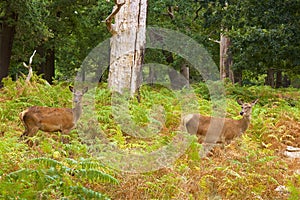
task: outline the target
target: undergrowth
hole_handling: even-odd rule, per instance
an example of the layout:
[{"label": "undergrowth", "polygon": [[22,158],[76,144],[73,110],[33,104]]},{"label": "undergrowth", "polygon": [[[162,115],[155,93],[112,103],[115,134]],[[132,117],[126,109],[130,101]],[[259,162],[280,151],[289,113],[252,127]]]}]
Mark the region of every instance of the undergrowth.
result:
[{"label": "undergrowth", "polygon": [[[163,87],[141,86],[141,103],[136,98],[116,99],[127,107],[112,106],[112,93],[108,90],[106,84],[100,84],[95,93],[95,118],[101,127],[103,140],[113,148],[117,148],[127,152],[131,152],[147,154],[161,149],[175,139],[182,114],[196,111],[204,115],[213,115],[212,108],[221,109],[225,108],[227,117],[239,119],[240,106],[236,102],[237,98],[249,102],[259,97],[259,102],[253,109],[251,125],[243,136],[235,139],[232,143],[224,148],[214,148],[212,156],[205,158],[199,156],[202,145],[198,143],[196,138],[191,137],[189,146],[173,163],[157,170],[140,173],[128,173],[112,168],[100,157],[96,157],[90,153],[88,145],[77,133],[76,129],[71,132],[69,136],[70,141],[67,145],[60,142],[61,133],[47,133],[39,131],[33,139],[37,144],[31,147],[18,139],[25,129],[18,119],[18,114],[29,106],[36,105],[56,107],[72,107],[72,95],[68,89],[69,83],[56,83],[50,86],[39,77],[35,76],[30,84],[26,84],[22,78],[17,81],[6,79],[1,90],[0,103],[0,198],[5,199],[161,199],[298,199],[300,189],[299,160],[286,158],[283,153],[287,145],[296,147],[300,147],[300,90],[291,88],[283,89],[274,89],[264,86],[241,87],[229,84],[225,85],[224,97],[227,103],[215,96],[216,106],[210,100],[215,93],[209,91],[208,87],[203,83],[192,85],[195,96],[187,96],[181,98],[183,91],[173,91]],[[131,130],[143,130],[144,135],[133,134]],[[209,87],[219,89],[223,86],[218,83]],[[92,124],[86,128],[94,131]],[[183,110],[184,105],[192,110]],[[99,148],[99,153],[106,150]]]}]

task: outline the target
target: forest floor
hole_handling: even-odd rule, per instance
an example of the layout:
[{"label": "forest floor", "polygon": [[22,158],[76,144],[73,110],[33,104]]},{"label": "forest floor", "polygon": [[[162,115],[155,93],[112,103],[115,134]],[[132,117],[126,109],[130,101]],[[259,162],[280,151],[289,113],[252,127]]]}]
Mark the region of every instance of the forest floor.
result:
[{"label": "forest floor", "polygon": [[[18,116],[21,111],[32,105],[59,107],[72,107],[72,95],[68,90],[68,83],[58,83],[52,86],[45,85],[40,78],[35,77],[29,86],[21,79],[16,82],[6,79],[0,93],[0,199],[170,199],[300,199],[300,158],[290,158],[285,151],[289,147],[300,148],[300,90],[292,88],[282,89],[274,89],[264,86],[256,86],[242,87],[229,84],[225,86],[226,112],[229,118],[239,119],[240,106],[236,103],[236,99],[251,101],[259,97],[259,103],[253,107],[251,124],[245,134],[235,139],[227,146],[214,148],[210,156],[202,157],[198,154],[202,149],[195,136],[189,136],[184,139],[177,131],[182,113],[182,101],[187,100],[185,104],[205,115],[212,115],[212,108],[217,110],[224,106],[222,99],[217,99],[212,103],[207,87],[203,83],[192,85],[197,104],[189,104],[189,98],[179,100],[181,93],[162,87],[142,86],[141,91],[141,103],[135,99],[125,100],[129,104],[120,108],[128,109],[129,114],[122,110],[120,115],[115,113],[114,108],[119,108],[112,99],[112,95],[106,88],[106,84],[101,84],[93,94],[86,94],[95,100],[95,115],[83,116],[83,122],[69,134],[69,143],[61,143],[61,133],[47,133],[40,131],[32,138],[34,145],[30,146],[18,139],[24,130]],[[94,133],[96,129],[92,126],[95,121],[101,125],[102,134],[88,138],[81,137],[81,132]],[[127,126],[139,130],[145,130],[146,137],[138,137],[138,133],[126,134],[122,126]],[[143,128],[151,123],[160,127],[154,135]],[[98,154],[92,154],[89,147],[91,140],[104,144],[95,145]],[[131,157],[146,156],[146,160],[132,159]],[[170,152],[163,152],[165,146]],[[181,141],[187,141],[187,147]],[[158,151],[157,155],[151,154]],[[163,108],[164,112],[159,112]]]}]

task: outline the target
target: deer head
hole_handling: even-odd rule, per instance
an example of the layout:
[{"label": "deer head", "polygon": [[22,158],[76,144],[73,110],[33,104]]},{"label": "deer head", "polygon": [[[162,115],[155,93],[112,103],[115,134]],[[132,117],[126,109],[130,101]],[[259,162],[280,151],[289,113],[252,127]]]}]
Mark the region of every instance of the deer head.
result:
[{"label": "deer head", "polygon": [[251,117],[252,109],[252,108],[258,101],[258,99],[254,100],[253,102],[249,103],[245,103],[240,100],[237,100],[238,104],[241,105],[242,109],[242,111],[240,113],[241,116],[246,117]]}]

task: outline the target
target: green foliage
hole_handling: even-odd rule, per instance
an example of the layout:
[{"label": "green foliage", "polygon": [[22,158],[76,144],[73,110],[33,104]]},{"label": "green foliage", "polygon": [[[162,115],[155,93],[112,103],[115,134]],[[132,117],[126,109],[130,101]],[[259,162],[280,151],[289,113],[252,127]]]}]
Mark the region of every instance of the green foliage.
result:
[{"label": "green foliage", "polygon": [[[71,93],[64,83],[59,84],[52,87],[46,84],[44,80],[39,77],[35,75],[32,77],[32,81],[36,84],[30,85],[26,84],[23,78],[21,78],[16,82],[12,81],[10,77],[3,80],[4,86],[5,86],[1,92],[5,95],[4,98],[8,98],[11,100],[8,102],[0,102],[1,107],[0,110],[0,118],[3,122],[11,120],[18,120],[18,114],[23,110],[29,107],[34,105],[45,106],[50,106],[71,107]],[[63,84],[66,87],[62,87]]]},{"label": "green foliage", "polygon": [[[61,144],[59,139],[55,137],[56,133],[49,137],[39,134],[33,139],[40,141],[38,151],[30,148],[25,144],[18,140],[21,130],[25,128],[20,124],[18,117],[18,113],[30,106],[35,105],[39,105],[55,107],[71,107],[71,103],[72,95],[68,88],[66,83],[62,83],[51,86],[47,85],[44,80],[39,77],[34,75],[30,84],[25,83],[22,78],[15,82],[8,78],[3,81],[5,86],[1,91],[0,111],[1,121],[0,132],[5,135],[0,146],[0,153],[1,169],[0,173],[2,177],[0,182],[1,194],[1,198],[7,199],[17,197],[25,199],[35,199],[38,197],[58,199],[62,197],[75,198],[87,198],[107,199],[106,195],[84,186],[87,183],[95,185],[101,182],[105,184],[117,184],[119,181],[103,171],[104,167],[98,162],[82,158],[78,161],[64,157],[71,157],[86,156],[86,147],[77,141],[78,136],[71,133],[69,136],[73,142],[69,144]],[[51,159],[52,156],[61,160]],[[8,125],[16,123],[14,127]],[[47,157],[39,157],[44,154]],[[24,162],[26,156],[28,161]],[[21,126],[16,130],[15,128]]]},{"label": "green foliage", "polygon": [[[68,83],[58,83],[52,86],[47,85],[40,77],[34,76],[31,84],[26,84],[22,78],[15,82],[10,79],[5,79],[5,87],[1,89],[0,106],[1,121],[0,126],[0,198],[5,199],[64,199],[105,199],[109,196],[113,199],[128,199],[133,196],[140,199],[205,199],[209,198],[222,199],[253,199],[257,198],[268,199],[295,199],[299,194],[299,175],[294,171],[299,169],[295,160],[290,160],[281,155],[286,145],[299,146],[300,94],[298,90],[292,88],[284,89],[274,89],[264,86],[242,87],[225,83],[225,92],[227,117],[239,119],[240,106],[236,103],[236,99],[251,101],[259,97],[259,102],[253,109],[251,124],[246,133],[241,137],[237,138],[228,146],[215,148],[211,157],[201,158],[200,153],[203,146],[197,142],[196,136],[191,137],[189,148],[174,163],[156,171],[139,174],[130,174],[107,168],[103,163],[88,152],[88,148],[77,134],[77,130],[73,130],[69,136],[70,144],[64,144],[59,141],[60,134],[40,132],[33,139],[39,142],[32,148],[18,139],[24,129],[18,118],[18,113],[29,106],[37,104],[58,107],[71,107],[71,93],[68,89]],[[160,149],[169,144],[174,138],[182,114],[188,111],[182,109],[182,105],[194,106],[190,97],[184,99],[181,91],[172,91],[166,88],[145,86],[141,87],[141,103],[134,98],[122,99],[114,99],[128,104],[128,112],[123,116],[122,121],[128,116],[134,123],[134,127],[146,127],[150,124],[159,121],[162,128],[147,138],[136,137],[125,132],[121,124],[117,122],[113,114],[112,101],[113,94],[108,90],[106,84],[101,84],[96,90],[95,96],[97,121],[101,126],[106,142],[127,152],[149,153]],[[213,106],[211,101],[209,91],[205,84],[201,83],[192,85],[198,105],[194,109],[205,115],[211,115]],[[274,190],[279,186],[284,186],[286,190],[285,194]],[[223,101],[215,97],[219,107],[224,107]],[[219,89],[221,83],[216,83],[210,87]],[[161,116],[153,114],[163,111]],[[99,149],[104,151],[108,149]]]},{"label": "green foliage", "polygon": [[[47,198],[53,195],[65,198],[78,198],[91,199],[95,198],[100,199],[109,199],[107,196],[88,188],[84,187],[81,183],[88,182],[94,184],[100,181],[106,183],[118,184],[118,181],[110,175],[93,168],[89,168],[88,166],[92,167],[94,164],[89,164],[85,161],[78,162],[73,160],[72,164],[58,161],[50,158],[40,157],[28,161],[27,165],[31,167],[22,169],[7,174],[0,185],[2,193],[2,198],[9,198],[16,197],[17,193],[19,198],[31,199],[39,197]],[[87,163],[83,166],[82,162],[83,162]],[[39,165],[35,165],[36,162]],[[85,166],[87,168],[81,168]],[[12,187],[9,190],[8,187]]]},{"label": "green foliage", "polygon": [[[283,1],[279,2],[275,0],[268,0],[264,1],[256,0],[237,0],[229,1],[210,0],[206,1],[199,1],[196,20],[200,25],[201,34],[208,40],[208,37],[218,41],[220,33],[227,35],[232,41],[230,48],[234,60],[233,65],[233,70],[246,71],[256,77],[265,73],[268,68],[276,68],[287,72],[292,75],[299,66],[299,56],[296,56],[296,52],[299,51],[299,0]],[[215,48],[210,48],[211,45],[205,45],[210,49],[216,63],[218,62],[219,50],[219,44],[214,44]]]},{"label": "green foliage", "polygon": [[[112,4],[105,1],[76,1],[76,4],[73,0],[57,1],[15,0],[17,1],[5,1],[0,3],[0,22],[16,26],[16,33],[13,39],[13,45],[10,70],[10,74],[14,77],[21,72],[27,71],[22,65],[22,61],[27,61],[34,49],[38,50],[36,55],[33,60],[33,68],[36,72],[40,70],[39,64],[50,61],[45,52],[55,49],[55,55],[56,79],[69,80],[74,74],[76,68],[79,68],[83,60],[88,54],[92,48],[100,42],[106,39],[109,35],[105,23],[100,22],[108,16],[112,8]],[[10,18],[12,13],[16,14],[17,18]]]}]

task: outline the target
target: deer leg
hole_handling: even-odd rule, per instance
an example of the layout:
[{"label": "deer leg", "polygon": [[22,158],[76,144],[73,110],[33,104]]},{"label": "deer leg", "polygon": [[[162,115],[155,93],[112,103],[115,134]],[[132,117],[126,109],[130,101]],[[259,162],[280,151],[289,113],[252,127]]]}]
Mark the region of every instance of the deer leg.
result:
[{"label": "deer leg", "polygon": [[26,128],[25,130],[21,136],[20,135],[20,140],[23,140],[28,134],[28,130]]},{"label": "deer leg", "polygon": [[69,136],[70,131],[68,128],[67,130],[63,130],[61,131],[62,133],[61,139],[62,143],[67,144],[69,143],[70,134]]},{"label": "deer leg", "polygon": [[35,136],[39,129],[39,127],[34,127],[29,130],[31,131],[28,131],[28,135],[27,136],[31,137]]},{"label": "deer leg", "polygon": [[30,138],[27,137],[31,137],[35,135],[39,129],[40,128],[36,127],[30,129],[26,127],[24,133],[21,135],[20,140],[26,140],[26,142],[28,145],[28,146],[32,147],[34,143],[33,142]]}]

